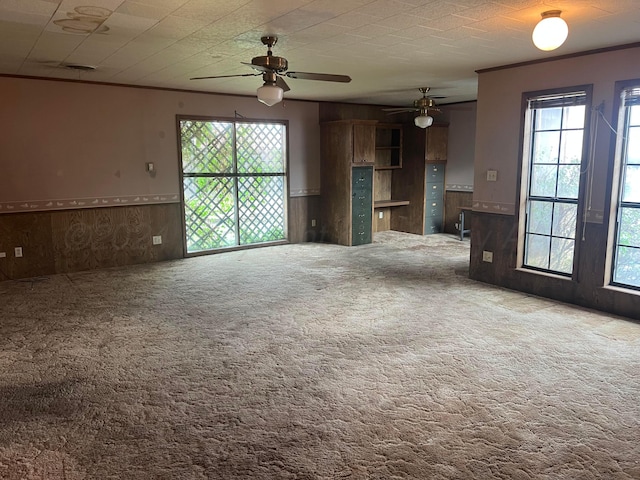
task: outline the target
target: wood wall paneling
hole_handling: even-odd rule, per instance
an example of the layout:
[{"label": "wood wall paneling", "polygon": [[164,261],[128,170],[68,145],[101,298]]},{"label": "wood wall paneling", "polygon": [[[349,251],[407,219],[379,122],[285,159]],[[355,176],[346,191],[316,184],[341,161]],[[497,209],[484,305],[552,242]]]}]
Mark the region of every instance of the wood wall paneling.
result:
[{"label": "wood wall paneling", "polygon": [[[288,230],[290,243],[296,243],[320,241],[324,241],[322,227],[320,220],[320,195],[310,196],[291,197],[289,200],[289,217]],[[316,226],[312,226],[312,220],[316,220]]]},{"label": "wood wall paneling", "polygon": [[[445,206],[444,231],[445,233],[458,234],[459,232],[455,226],[459,221],[460,208],[472,208],[473,193],[465,191],[455,191],[449,190],[445,192]],[[470,219],[466,217],[465,221],[470,227]],[[465,228],[469,228],[467,225]]]},{"label": "wood wall paneling", "polygon": [[[516,268],[517,242],[517,222],[515,216],[473,212],[471,223],[470,278],[481,281],[533,294],[633,318],[640,319],[640,294],[634,291],[625,291],[621,289],[605,288],[603,284],[604,274],[604,255],[607,232],[606,225],[587,223],[584,238],[578,245],[578,269],[572,278],[541,274],[530,270]],[[482,262],[482,254],[484,250],[493,252],[493,263]]]},{"label": "wood wall paneling", "polygon": [[[173,259],[182,257],[182,233],[180,204],[163,204],[111,207],[0,215],[0,251],[7,251],[7,259],[0,259],[1,279],[15,279],[125,265]],[[12,252],[15,246],[23,246],[23,258],[15,258]],[[152,245],[153,235],[162,235],[162,245]]]}]

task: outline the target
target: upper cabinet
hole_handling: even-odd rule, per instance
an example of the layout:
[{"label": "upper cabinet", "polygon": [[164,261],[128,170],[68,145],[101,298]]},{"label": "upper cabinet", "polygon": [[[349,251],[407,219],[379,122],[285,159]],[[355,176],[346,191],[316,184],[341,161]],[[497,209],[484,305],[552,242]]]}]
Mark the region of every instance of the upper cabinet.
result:
[{"label": "upper cabinet", "polygon": [[374,122],[359,122],[355,121],[351,123],[353,131],[352,139],[353,141],[353,163],[364,164],[368,163],[373,164],[376,156],[375,153],[376,128]]},{"label": "upper cabinet", "polygon": [[427,136],[426,141],[427,143],[425,153],[427,162],[445,162],[447,158],[448,129],[448,125],[433,125],[427,129],[426,136]]}]

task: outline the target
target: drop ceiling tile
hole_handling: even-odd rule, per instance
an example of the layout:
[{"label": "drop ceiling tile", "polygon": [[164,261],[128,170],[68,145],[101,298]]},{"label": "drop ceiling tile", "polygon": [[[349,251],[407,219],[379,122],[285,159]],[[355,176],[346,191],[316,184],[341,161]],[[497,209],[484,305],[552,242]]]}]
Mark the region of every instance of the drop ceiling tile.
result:
[{"label": "drop ceiling tile", "polygon": [[376,0],[355,10],[355,12],[379,18],[385,18],[404,13],[407,13],[417,8],[413,5],[396,0]]},{"label": "drop ceiling tile", "polygon": [[158,23],[157,19],[142,17],[119,13],[115,12],[104,23],[104,25],[108,26],[110,30],[109,35],[116,35],[116,32],[121,33],[139,34],[149,29]]},{"label": "drop ceiling tile", "polygon": [[[415,15],[409,14],[399,14],[384,19],[380,19],[375,21],[372,25],[387,27],[395,30],[408,28],[425,23],[424,18]],[[367,26],[361,28],[367,28]]]},{"label": "drop ceiling tile", "polygon": [[204,20],[211,22],[221,19],[250,3],[250,0],[216,0],[215,5],[213,9],[211,0],[190,0],[173,12],[173,15],[191,19]]},{"label": "drop ceiling tile", "polygon": [[412,10],[411,14],[424,19],[430,20],[434,20],[446,17],[448,16],[465,10],[466,6],[459,5],[442,0],[438,0],[426,6],[428,8],[420,7]]},{"label": "drop ceiling tile", "polygon": [[46,31],[42,33],[33,49],[29,55],[30,59],[53,61],[62,61],[80,45],[86,37],[78,35],[70,35]]},{"label": "drop ceiling tile", "polygon": [[354,12],[348,12],[350,13],[343,14],[337,17],[335,17],[328,22],[333,25],[341,26],[351,28],[356,28],[364,26],[375,22],[378,18],[370,15]]},{"label": "drop ceiling tile", "polygon": [[147,32],[149,35],[154,36],[177,39],[180,39],[190,35],[207,25],[207,21],[199,21],[187,18],[171,15],[161,20]]},{"label": "drop ceiling tile", "polygon": [[478,21],[497,16],[504,12],[504,7],[500,5],[493,3],[486,3],[473,7],[465,9],[456,14],[462,17],[469,18]]},{"label": "drop ceiling tile", "polygon": [[0,18],[3,18],[4,12],[22,13],[32,15],[43,15],[49,17],[53,15],[56,10],[57,4],[41,0],[2,0],[0,3]]},{"label": "drop ceiling tile", "polygon": [[310,11],[306,11],[303,9],[299,9],[288,13],[269,22],[268,25],[268,31],[277,33],[279,35],[285,35],[299,31],[321,23],[334,18],[334,14],[323,13]]},{"label": "drop ceiling tile", "polygon": [[303,7],[307,11],[317,12],[333,16],[337,16],[354,10],[370,3],[374,0],[351,0],[347,1],[343,0],[314,0]]},{"label": "drop ceiling tile", "polygon": [[411,28],[397,31],[392,34],[395,36],[400,37],[406,39],[412,39],[427,38],[440,30],[428,27],[421,26],[417,26]]},{"label": "drop ceiling tile", "polygon": [[129,15],[139,17],[160,20],[172,13],[175,8],[150,5],[131,0],[127,0],[117,8],[115,12],[119,14]]}]

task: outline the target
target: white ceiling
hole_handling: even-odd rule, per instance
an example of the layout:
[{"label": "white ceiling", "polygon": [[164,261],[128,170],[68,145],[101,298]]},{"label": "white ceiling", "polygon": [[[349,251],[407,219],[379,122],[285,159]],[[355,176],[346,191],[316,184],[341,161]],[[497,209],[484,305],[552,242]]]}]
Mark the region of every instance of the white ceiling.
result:
[{"label": "white ceiling", "polygon": [[[420,97],[417,87],[430,86],[434,95],[446,95],[441,104],[475,99],[478,69],[640,41],[640,0],[209,0],[0,0],[0,73],[44,77],[50,77],[250,95],[263,83],[259,77],[191,81],[189,77],[251,73],[252,69],[239,63],[267,53],[259,38],[267,33],[280,36],[273,54],[288,58],[290,70],[351,75],[353,81],[349,84],[287,79],[291,89],[286,98],[339,101],[403,106]],[[560,9],[569,26],[569,37],[563,46],[551,53],[540,52],[531,44],[531,33],[543,10]],[[67,63],[97,66],[94,72],[80,72],[59,67]]]}]

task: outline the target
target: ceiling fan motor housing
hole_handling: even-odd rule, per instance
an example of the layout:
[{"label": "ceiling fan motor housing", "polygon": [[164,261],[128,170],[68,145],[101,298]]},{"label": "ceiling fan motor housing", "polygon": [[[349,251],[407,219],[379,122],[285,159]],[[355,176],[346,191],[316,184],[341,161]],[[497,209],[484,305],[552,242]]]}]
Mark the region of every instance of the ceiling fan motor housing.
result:
[{"label": "ceiling fan motor housing", "polygon": [[282,57],[270,55],[265,56],[260,56],[252,58],[251,64],[260,68],[269,70],[277,72],[285,72],[288,68],[288,63],[286,59]]}]

